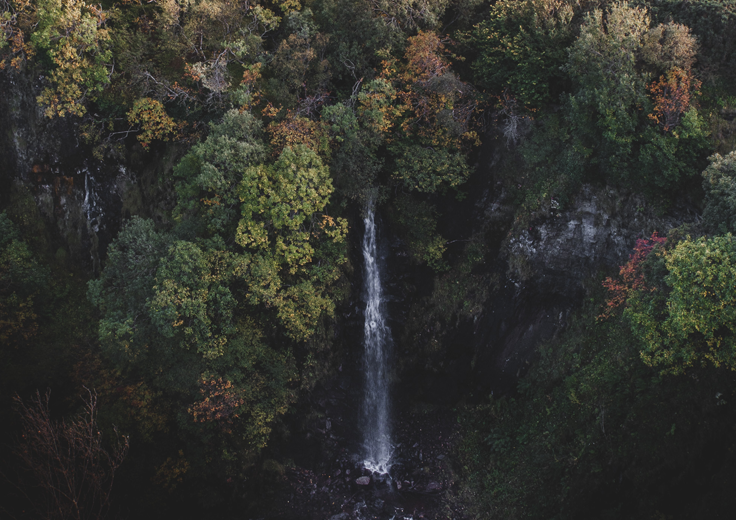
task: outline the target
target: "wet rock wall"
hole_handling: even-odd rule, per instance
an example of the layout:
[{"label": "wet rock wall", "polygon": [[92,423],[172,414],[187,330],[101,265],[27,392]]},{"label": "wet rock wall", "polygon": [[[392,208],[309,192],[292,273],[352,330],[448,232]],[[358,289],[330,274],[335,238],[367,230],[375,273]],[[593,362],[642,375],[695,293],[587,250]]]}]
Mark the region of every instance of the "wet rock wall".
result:
[{"label": "wet rock wall", "polygon": [[134,141],[126,143],[119,155],[99,160],[93,156],[91,147],[80,139],[80,118],[71,117],[48,119],[35,101],[43,87],[43,76],[5,71],[0,77],[0,156],[0,208],[7,207],[13,199],[30,193],[44,219],[53,250],[58,258],[66,258],[71,266],[91,274],[99,272],[107,246],[117,233],[124,220],[134,214],[150,217],[162,224],[174,201],[164,188],[181,151],[175,145],[161,146],[148,152]]}]

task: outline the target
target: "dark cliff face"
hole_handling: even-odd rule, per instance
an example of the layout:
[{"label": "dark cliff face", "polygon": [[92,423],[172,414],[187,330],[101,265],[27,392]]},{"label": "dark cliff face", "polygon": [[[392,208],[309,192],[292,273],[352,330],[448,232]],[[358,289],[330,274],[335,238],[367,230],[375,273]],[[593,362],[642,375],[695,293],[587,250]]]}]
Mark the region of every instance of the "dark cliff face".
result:
[{"label": "dark cliff face", "polygon": [[163,223],[172,198],[162,188],[181,152],[176,146],[161,146],[147,153],[135,141],[128,143],[119,157],[98,160],[93,156],[91,147],[83,142],[79,135],[79,118],[71,117],[48,119],[35,101],[43,86],[43,77],[8,72],[0,75],[0,118],[2,130],[0,136],[0,205],[7,206],[13,198],[30,191],[49,231],[52,249],[62,251],[74,267],[89,273],[98,273],[108,245],[118,232],[123,220],[134,214],[142,214]]},{"label": "dark cliff face", "polygon": [[525,372],[535,353],[539,342],[552,337],[564,328],[571,313],[580,305],[590,285],[599,283],[595,277],[598,272],[613,272],[627,261],[638,238],[649,237],[655,231],[664,236],[669,229],[698,218],[693,207],[675,208],[661,215],[639,195],[607,188],[584,185],[567,209],[549,208],[547,214],[533,222],[527,229],[510,233],[499,253],[508,267],[502,289],[487,302],[479,329],[473,344],[478,357],[477,384],[479,389],[504,391],[513,389],[519,376]]},{"label": "dark cliff face", "polygon": [[[481,155],[479,170],[471,181],[468,200],[459,203],[465,209],[446,209],[446,218],[458,218],[467,228],[483,229],[487,251],[484,268],[493,282],[481,311],[471,319],[447,317],[450,330],[443,331],[439,355],[430,360],[415,359],[400,377],[406,393],[428,401],[452,404],[462,399],[484,399],[488,394],[514,392],[518,380],[527,370],[533,360],[540,342],[550,339],[564,329],[571,315],[580,305],[593,284],[600,284],[595,275],[602,273],[610,274],[627,261],[638,238],[648,237],[656,231],[663,235],[670,229],[697,218],[697,209],[684,203],[663,213],[637,194],[600,186],[583,185],[566,208],[546,207],[524,228],[514,227],[514,207],[502,186],[494,178],[493,141]],[[396,287],[394,314],[397,330],[404,326],[413,306],[431,291],[432,277],[402,259],[402,244],[395,244],[391,283]],[[397,356],[410,351],[413,345],[398,345]]]}]

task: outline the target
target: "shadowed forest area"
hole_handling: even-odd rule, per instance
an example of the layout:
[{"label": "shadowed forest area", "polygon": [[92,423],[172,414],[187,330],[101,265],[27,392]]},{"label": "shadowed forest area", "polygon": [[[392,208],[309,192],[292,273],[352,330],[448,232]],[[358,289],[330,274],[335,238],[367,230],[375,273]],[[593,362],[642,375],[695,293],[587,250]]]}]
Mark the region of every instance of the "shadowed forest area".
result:
[{"label": "shadowed forest area", "polygon": [[[17,519],[180,518],[306,519],[732,519],[736,510],[736,177],[736,0],[660,0],[619,2],[593,0],[256,0],[0,0],[0,433],[0,517]],[[391,329],[390,379],[394,451],[391,478],[360,481],[363,314],[363,217],[375,209],[387,325]]]}]

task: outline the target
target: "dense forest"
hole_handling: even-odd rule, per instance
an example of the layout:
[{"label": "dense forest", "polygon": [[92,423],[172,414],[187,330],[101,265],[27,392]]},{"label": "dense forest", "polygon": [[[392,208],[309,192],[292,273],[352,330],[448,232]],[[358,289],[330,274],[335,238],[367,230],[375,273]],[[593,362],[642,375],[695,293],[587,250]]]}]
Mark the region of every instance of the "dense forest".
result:
[{"label": "dense forest", "polygon": [[[102,0],[0,0],[0,425],[1,518],[485,519],[550,518],[618,519],[733,518],[736,510],[736,162],[736,0]],[[384,280],[385,307],[391,331],[392,471],[383,477],[361,470],[361,405],[365,293],[361,251],[366,213],[375,211]]]}]

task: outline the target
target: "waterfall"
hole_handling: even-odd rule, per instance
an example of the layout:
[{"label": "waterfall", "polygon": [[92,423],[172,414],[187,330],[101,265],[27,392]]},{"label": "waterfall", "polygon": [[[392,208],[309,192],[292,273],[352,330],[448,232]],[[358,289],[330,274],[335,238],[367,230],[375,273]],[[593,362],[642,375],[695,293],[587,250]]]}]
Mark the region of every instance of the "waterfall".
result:
[{"label": "waterfall", "polygon": [[376,241],[375,210],[374,204],[369,204],[364,217],[365,231],[363,242],[364,272],[366,303],[364,330],[364,347],[365,393],[363,413],[366,455],[364,466],[374,472],[389,473],[391,452],[389,404],[388,350],[390,346],[390,331],[385,321],[382,306],[382,290]]}]

